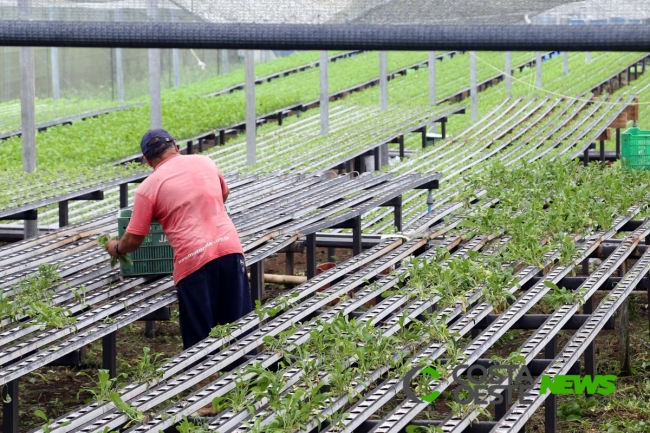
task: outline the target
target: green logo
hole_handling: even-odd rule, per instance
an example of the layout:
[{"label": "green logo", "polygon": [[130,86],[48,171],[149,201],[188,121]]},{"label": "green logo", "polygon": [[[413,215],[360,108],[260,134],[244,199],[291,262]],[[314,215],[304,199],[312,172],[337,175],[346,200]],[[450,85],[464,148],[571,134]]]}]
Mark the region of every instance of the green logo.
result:
[{"label": "green logo", "polygon": [[[470,366],[466,365],[459,365],[454,368],[453,373],[454,382],[460,385],[454,390],[454,401],[460,405],[479,404],[497,404],[502,403],[505,395],[508,404],[512,403],[513,391],[518,391],[520,404],[526,404],[524,397],[526,392],[532,389],[534,381],[527,366],[507,365],[493,365],[486,368],[478,364]],[[615,382],[618,376],[612,375],[581,376],[577,375],[557,375],[553,377],[542,374],[540,394],[545,394],[549,391],[553,394],[581,394],[586,391],[590,394],[610,395],[615,391]],[[438,381],[442,375],[434,368],[417,366],[410,370],[404,377],[403,389],[408,398],[419,403],[431,403],[440,395],[441,391],[434,391],[427,395],[421,396],[416,395],[410,384],[413,377],[419,373],[425,374]],[[408,433],[414,433],[419,426],[410,426],[414,428]],[[464,374],[466,378],[460,376]],[[491,396],[492,400],[488,401]]]}]

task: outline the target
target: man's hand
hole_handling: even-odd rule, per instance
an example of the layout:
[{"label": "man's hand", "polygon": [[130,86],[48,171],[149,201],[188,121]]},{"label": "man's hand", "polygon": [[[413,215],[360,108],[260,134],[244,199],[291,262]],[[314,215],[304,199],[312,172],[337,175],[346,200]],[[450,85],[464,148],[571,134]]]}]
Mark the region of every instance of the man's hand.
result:
[{"label": "man's hand", "polygon": [[119,255],[115,253],[115,245],[116,245],[120,242],[117,240],[113,240],[108,242],[107,247],[106,249],[110,256],[115,257],[119,257]]}]

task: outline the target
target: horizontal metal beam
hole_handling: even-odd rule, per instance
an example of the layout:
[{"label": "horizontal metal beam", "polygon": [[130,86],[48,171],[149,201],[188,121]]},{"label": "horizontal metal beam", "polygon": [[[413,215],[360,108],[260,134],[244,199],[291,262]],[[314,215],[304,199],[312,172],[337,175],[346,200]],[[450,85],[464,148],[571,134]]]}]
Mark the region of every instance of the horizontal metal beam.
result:
[{"label": "horizontal metal beam", "polygon": [[0,216],[0,220],[37,220],[37,209],[29,209],[31,210],[26,210],[13,213],[8,213]]},{"label": "horizontal metal beam", "polygon": [[214,23],[167,23],[163,26],[153,22],[103,22],[2,20],[0,24],[0,38],[5,46],[109,47],[138,48],[250,49],[341,50],[353,49],[374,50],[417,50],[538,51],[560,50],[565,51],[650,51],[650,28],[646,26],[608,25],[605,32],[601,26],[533,25],[489,25],[361,24],[316,24]]},{"label": "horizontal metal beam", "polygon": [[[565,277],[557,284],[559,287],[563,287],[570,290],[576,290],[588,277]],[[616,286],[623,278],[619,277],[608,277],[597,290],[613,290]],[[645,285],[650,277],[645,276],[641,280],[634,290],[641,291],[646,291]],[[527,282],[527,285],[532,285],[543,280],[543,277],[536,277]]]},{"label": "horizontal metal beam", "polygon": [[[532,376],[540,376],[544,371],[554,360],[552,359],[533,359],[530,364],[528,364],[529,371]],[[494,365],[498,365],[500,363],[487,358],[481,358],[469,366],[470,367],[477,365],[487,368]],[[570,369],[568,374],[573,374],[577,375],[581,373],[580,363],[578,360]],[[445,358],[438,359],[444,364],[448,362],[449,360]],[[463,372],[460,376],[467,376]],[[470,371],[470,368],[465,369]]]},{"label": "horizontal metal beam", "polygon": [[[551,315],[547,314],[526,314],[512,325],[511,329],[532,330],[530,329],[538,330]],[[588,314],[574,314],[562,328],[562,329],[575,330],[579,329],[588,319],[591,316]],[[484,329],[500,317],[498,314],[491,314],[477,323],[474,329]],[[607,322],[604,329],[613,330],[615,327],[614,318],[612,317]]]}]

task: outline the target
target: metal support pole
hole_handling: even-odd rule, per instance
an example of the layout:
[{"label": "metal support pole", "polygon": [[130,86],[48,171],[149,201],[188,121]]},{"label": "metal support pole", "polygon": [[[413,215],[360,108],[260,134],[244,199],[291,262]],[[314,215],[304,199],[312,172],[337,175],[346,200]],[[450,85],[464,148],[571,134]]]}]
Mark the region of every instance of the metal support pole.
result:
[{"label": "metal support pole", "polygon": [[64,227],[68,225],[69,223],[69,215],[68,202],[69,201],[66,200],[59,202],[59,228]]},{"label": "metal support pole", "polygon": [[316,237],[315,233],[306,236],[307,261],[306,266],[307,278],[310,279],[316,276]]},{"label": "metal support pole", "polygon": [[[646,290],[647,294],[649,300],[650,298],[650,278],[646,280]],[[650,332],[650,309],[648,309],[648,316],[649,334]],[[650,245],[650,244],[648,241],[648,237],[645,238],[646,245]]]},{"label": "metal support pole", "polygon": [[478,104],[477,97],[477,85],[476,62],[476,51],[470,51],[470,87],[471,109],[471,121],[476,122],[478,117],[478,113],[477,104]]},{"label": "metal support pole", "polygon": [[[595,347],[592,341],[587,347],[584,353],[585,367],[585,375],[588,375],[594,378],[596,373],[596,368]],[[588,298],[583,306],[583,314],[593,314],[593,297]],[[588,397],[592,395],[585,391],[585,395]]]},{"label": "metal support pole", "polygon": [[362,235],[361,216],[358,216],[353,219],[353,254],[354,256],[358,255],[362,253]]},{"label": "metal support pole", "polygon": [[336,255],[335,248],[331,247],[328,247],[327,252],[327,260],[330,262],[335,262],[336,259],[335,256]]},{"label": "metal support pole", "polygon": [[145,337],[148,338],[154,338],[156,333],[156,322],[154,321],[146,321],[145,324]]},{"label": "metal support pole", "polygon": [[379,145],[380,163],[378,169],[382,168],[389,163],[389,148],[388,143],[385,143],[380,146]]},{"label": "metal support pole", "polygon": [[285,254],[285,274],[288,275],[294,275],[294,253],[291,251],[287,251]]},{"label": "metal support pole", "polygon": [[399,154],[400,160],[403,160],[405,156],[404,138],[403,134],[402,136],[398,137],[399,149]]},{"label": "metal support pole", "polygon": [[446,122],[448,122],[444,119],[440,122],[441,124],[441,137],[442,139],[446,138]]},{"label": "metal support pole", "polygon": [[536,87],[540,88],[541,90],[542,86],[542,55],[540,51],[536,51]]},{"label": "metal support pole", "polygon": [[[180,87],[181,83],[180,72],[180,53],[179,49],[175,48],[172,51],[172,63],[174,79],[174,87]],[[172,12],[172,22],[176,22],[176,10],[172,8],[171,14]]]},{"label": "metal support pole", "polygon": [[[123,53],[121,48],[115,48],[115,60],[117,95],[118,101],[123,101],[125,97],[124,84],[123,57]],[[121,18],[120,10],[116,8],[114,18],[116,22],[120,22]]]},{"label": "metal support pole", "polygon": [[373,154],[374,164],[373,171],[375,170],[379,171],[381,167],[381,162],[380,151],[379,147],[375,147],[372,152]]},{"label": "metal support pole", "polygon": [[427,147],[427,130],[426,126],[420,130],[421,134],[421,139],[422,147],[423,149]]},{"label": "metal support pole", "polygon": [[251,280],[250,278],[251,286],[251,298],[254,308],[256,301],[262,301],[264,289],[264,266],[263,259],[251,265],[250,268]]},{"label": "metal support pole", "polygon": [[380,95],[380,110],[387,110],[388,106],[388,87],[387,83],[388,79],[387,62],[387,55],[386,51],[379,51],[379,73]]},{"label": "metal support pole", "polygon": [[191,155],[193,152],[193,144],[192,140],[188,140],[187,145],[186,153],[187,155]]},{"label": "metal support pole", "polygon": [[600,140],[600,158],[602,163],[606,162],[605,161],[605,142],[604,140]]},{"label": "metal support pole", "polygon": [[115,331],[103,337],[102,338],[102,368],[109,371],[110,378],[115,378],[117,375],[117,363],[116,356],[117,352],[116,347],[116,333]]},{"label": "metal support pole", "polygon": [[256,117],[255,94],[255,75],[254,54],[254,50],[245,50],[245,82],[246,104],[246,139],[247,161],[247,165],[255,164],[256,160]]},{"label": "metal support pole", "polygon": [[563,75],[568,75],[569,71],[569,56],[567,51],[564,51],[563,54]]},{"label": "metal support pole", "polygon": [[[161,87],[161,64],[160,49],[148,49],[149,71],[149,82],[150,104],[150,125],[151,129],[162,128],[162,110]],[[150,21],[158,22],[158,0],[148,0],[148,17]]]},{"label": "metal support pole", "polygon": [[505,54],[505,80],[506,90],[508,97],[512,97],[512,76],[511,55],[511,51],[507,51]]},{"label": "metal support pole", "polygon": [[18,405],[19,399],[19,379],[15,379],[2,386],[3,412],[3,433],[19,433],[19,409]]},{"label": "metal support pole", "polygon": [[[550,394],[545,401],[545,433],[555,433],[557,428],[557,398],[555,394]],[[545,358],[551,360],[556,357],[557,343],[557,336],[553,336],[545,348]]]},{"label": "metal support pole", "polygon": [[631,293],[623,302],[619,308],[620,327],[619,332],[619,353],[620,375],[628,375],[630,372],[630,342],[629,333],[630,329],[629,316],[629,296],[633,296]]},{"label": "metal support pole", "polygon": [[395,200],[394,213],[394,223],[397,231],[400,232],[402,231],[402,213],[403,207],[402,196],[400,195],[393,200]]},{"label": "metal support pole", "polygon": [[589,149],[585,149],[583,153],[583,165],[586,166],[588,165],[589,161],[588,153]]},{"label": "metal support pole", "polygon": [[[51,47],[50,56],[51,54],[51,75],[52,97],[55,101],[56,100],[60,99],[60,88],[59,65],[59,52],[57,47]],[[51,21],[55,21],[56,17],[55,9],[53,6],[50,10],[50,17]]]},{"label": "metal support pole", "polygon": [[329,132],[329,84],[328,78],[329,60],[327,51],[320,51],[320,62],[319,66],[320,70],[320,118],[321,134],[324,135]]},{"label": "metal support pole", "polygon": [[435,105],[437,101],[436,88],[436,56],[435,51],[430,51],[429,54],[428,64],[429,72],[429,102]]},{"label": "metal support pole", "polygon": [[[36,132],[35,109],[35,86],[34,63],[34,47],[20,47],[19,55],[20,71],[21,118],[22,162],[24,172],[33,173],[36,168],[36,145],[35,140]],[[24,238],[36,237],[38,233],[37,220],[24,220]],[[31,17],[31,0],[26,0],[19,3],[20,7],[19,14],[21,20],[29,20]]]},{"label": "metal support pole", "polygon": [[120,209],[123,209],[128,207],[128,184],[121,184],[120,187],[120,194],[119,199],[120,205]]},{"label": "metal support pole", "polygon": [[221,72],[222,74],[226,74],[229,70],[229,65],[228,63],[229,59],[228,54],[228,50],[220,50],[221,52]]}]

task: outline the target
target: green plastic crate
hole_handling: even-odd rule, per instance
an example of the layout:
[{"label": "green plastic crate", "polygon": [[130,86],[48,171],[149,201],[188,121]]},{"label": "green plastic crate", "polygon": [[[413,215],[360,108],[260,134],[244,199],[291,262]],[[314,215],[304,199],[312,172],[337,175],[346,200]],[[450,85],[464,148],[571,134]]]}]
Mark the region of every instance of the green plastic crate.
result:
[{"label": "green plastic crate", "polygon": [[650,132],[634,127],[628,129],[621,134],[622,156],[622,164],[629,169],[640,170],[650,170]]},{"label": "green plastic crate", "polygon": [[[173,249],[169,244],[160,224],[153,222],[150,227],[150,232],[145,238],[140,248],[128,255],[134,263],[132,265],[126,264],[121,264],[121,274],[128,277],[148,275],[154,275],[171,274],[173,271]],[[118,234],[120,240],[127,230],[131,215],[131,210],[125,209],[119,211],[118,216]]]}]

